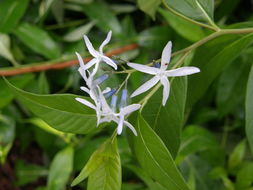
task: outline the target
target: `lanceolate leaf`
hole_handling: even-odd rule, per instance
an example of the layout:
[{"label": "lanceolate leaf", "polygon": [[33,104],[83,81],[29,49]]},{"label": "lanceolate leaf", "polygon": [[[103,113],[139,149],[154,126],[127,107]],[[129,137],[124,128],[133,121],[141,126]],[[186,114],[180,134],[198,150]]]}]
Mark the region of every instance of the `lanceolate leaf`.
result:
[{"label": "lanceolate leaf", "polygon": [[37,27],[38,26],[31,25],[27,23],[22,23],[22,25],[21,23],[15,32],[14,30],[15,35],[26,45],[34,51],[50,59],[56,58],[59,57],[60,53],[60,50],[58,46],[54,41],[49,35],[47,32],[42,29]]},{"label": "lanceolate leaf", "polygon": [[58,130],[65,132],[81,134],[86,134],[94,130],[96,126],[96,116],[95,111],[91,109],[84,106],[75,100],[77,96],[69,94],[47,95],[39,95],[31,93],[26,92],[17,88],[12,85],[6,81],[9,87],[20,101],[29,109],[36,115],[41,118],[46,122],[52,127]]},{"label": "lanceolate leaf", "polygon": [[119,35],[121,32],[121,26],[115,15],[111,12],[113,11],[109,9],[111,8],[104,3],[100,2],[93,2],[89,4],[85,4],[83,8],[85,14],[92,20],[96,21],[96,25],[102,30],[107,33],[111,29],[114,35]]},{"label": "lanceolate leaf", "polygon": [[195,20],[200,21],[208,22],[209,19],[213,19],[214,4],[214,0],[165,0],[166,5],[171,8],[175,11],[185,16]]},{"label": "lanceolate leaf", "polygon": [[251,149],[252,155],[253,153],[253,119],[253,85],[253,67],[252,65],[248,81],[247,87],[246,100],[245,104],[246,108],[246,132],[247,138]]},{"label": "lanceolate leaf", "polygon": [[18,22],[25,12],[26,9],[28,4],[29,0],[4,0],[6,1],[1,1],[0,6],[0,32],[8,33],[9,32],[16,26]]},{"label": "lanceolate leaf", "polygon": [[142,11],[143,11],[147,14],[151,16],[154,20],[155,17],[155,14],[157,9],[161,2],[161,0],[138,0],[137,3],[138,1],[138,5]]},{"label": "lanceolate leaf", "polygon": [[[7,84],[4,82],[3,78],[0,78],[0,88],[1,86],[0,95],[0,108],[1,108],[9,104],[12,99],[14,98],[13,94],[10,89],[9,89]],[[16,76],[8,79],[13,84],[19,88],[21,88],[23,87],[32,80],[34,79],[34,75],[32,74],[28,74],[24,75]]]},{"label": "lanceolate leaf", "polygon": [[249,55],[249,60],[239,57],[228,66],[221,75],[219,79],[217,91],[217,96],[216,100],[218,108],[219,113],[221,117],[229,113],[232,113],[238,105],[244,106],[243,105],[245,98],[246,86],[252,61],[251,57]]},{"label": "lanceolate leaf", "polygon": [[88,177],[88,190],[120,190],[121,184],[121,169],[119,153],[118,154],[117,140],[115,137],[114,139],[110,139],[105,142],[102,146],[93,153],[88,162],[85,166],[81,172],[75,179],[71,185],[75,185],[79,183]]},{"label": "lanceolate leaf", "polygon": [[177,152],[180,145],[181,130],[184,118],[184,111],[186,99],[187,87],[187,77],[178,77],[173,80],[171,85],[171,89],[170,96],[165,106],[162,106],[161,100],[162,98],[162,86],[159,90],[149,101],[143,110],[142,114],[145,119],[153,129],[159,136],[163,141],[167,147],[174,158],[176,157]]},{"label": "lanceolate leaf", "polygon": [[191,65],[196,66],[200,68],[201,72],[190,77],[188,83],[187,106],[191,106],[197,102],[204,94],[207,90],[210,85],[214,80],[221,72],[224,68],[243,52],[245,48],[247,48],[253,41],[253,34],[248,34],[248,35],[241,37],[240,36],[239,40],[237,35],[233,35],[220,37],[197,49]]},{"label": "lanceolate leaf", "polygon": [[50,168],[48,178],[47,190],[63,190],[67,183],[73,168],[73,153],[74,151],[72,147],[68,147],[64,149],[57,153],[52,162]]},{"label": "lanceolate leaf", "polygon": [[179,171],[176,166],[170,153],[162,141],[143,118],[139,113],[136,126],[138,135],[137,137],[132,137],[134,150],[139,163],[152,178],[165,188],[169,190],[189,190],[189,189]]},{"label": "lanceolate leaf", "polygon": [[201,27],[194,24],[182,18],[177,16],[169,11],[164,9],[159,9],[159,12],[165,19],[169,24],[169,26],[173,28],[177,33],[186,39],[194,42],[199,40],[206,36],[205,35],[204,31]]}]

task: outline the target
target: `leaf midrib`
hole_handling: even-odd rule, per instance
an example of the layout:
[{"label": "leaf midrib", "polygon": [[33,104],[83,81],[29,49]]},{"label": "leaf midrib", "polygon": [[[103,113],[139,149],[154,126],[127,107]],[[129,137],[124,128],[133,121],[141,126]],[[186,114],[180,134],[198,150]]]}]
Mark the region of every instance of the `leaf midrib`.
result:
[{"label": "leaf midrib", "polygon": [[[176,183],[166,172],[162,167],[160,167],[159,163],[154,158],[147,145],[146,144],[141,132],[140,132],[140,136],[143,143],[146,148],[148,153],[149,153],[151,157],[154,161],[154,162],[158,167],[171,181],[180,189],[181,189],[181,186]],[[138,118],[138,127],[140,131],[140,123],[139,119]],[[160,143],[164,144],[163,143],[163,142],[160,141]],[[168,151],[167,148],[166,151]],[[161,185],[163,186],[162,183]]]}]

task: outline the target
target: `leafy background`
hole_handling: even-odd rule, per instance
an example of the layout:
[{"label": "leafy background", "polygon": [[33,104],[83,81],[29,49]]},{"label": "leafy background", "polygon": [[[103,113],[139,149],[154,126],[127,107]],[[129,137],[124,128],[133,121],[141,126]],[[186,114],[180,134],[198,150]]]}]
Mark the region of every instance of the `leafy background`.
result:
[{"label": "leafy background", "polygon": [[[188,54],[184,64],[198,66],[202,73],[186,78],[173,78],[170,99],[165,107],[160,106],[161,89],[148,101],[141,114],[133,115],[130,119],[139,134],[137,138],[125,132],[122,136],[108,138],[113,132],[114,126],[96,128],[95,113],[73,100],[78,95],[83,95],[79,88],[83,83],[77,71],[75,52],[79,52],[85,57],[89,56],[82,39],[83,34],[87,34],[97,48],[109,30],[113,31],[113,38],[106,50],[119,49],[129,44],[131,49],[121,51],[119,56],[123,59],[145,64],[159,57],[164,46],[169,39],[173,41],[173,53],[189,46],[212,34],[209,25],[217,25],[221,28],[234,29],[253,27],[252,1],[248,0],[202,0],[196,1],[174,0],[137,0],[112,1],[91,0],[1,0],[0,7],[0,75],[12,74],[0,80],[0,190],[22,189],[51,190],[73,189],[144,190],[188,189],[195,190],[223,189],[232,190],[253,190],[253,163],[252,159],[253,143],[253,71],[252,62],[253,50],[252,43],[253,37],[252,33],[242,34],[230,34],[217,36]],[[130,79],[130,92],[144,81],[141,74],[135,72]],[[117,87],[122,80],[122,76],[109,76],[114,79],[111,85]],[[32,72],[19,74],[27,69]],[[65,64],[69,66],[65,68],[58,68]],[[45,67],[51,69],[44,71]],[[198,7],[199,3],[203,10]]]}]

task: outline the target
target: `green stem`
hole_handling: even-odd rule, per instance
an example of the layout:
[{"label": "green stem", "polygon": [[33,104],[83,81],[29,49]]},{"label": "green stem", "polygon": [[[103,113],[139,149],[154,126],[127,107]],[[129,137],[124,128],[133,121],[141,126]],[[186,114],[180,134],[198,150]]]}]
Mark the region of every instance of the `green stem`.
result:
[{"label": "green stem", "polygon": [[173,53],[172,56],[173,56],[190,51],[193,49],[197,48],[198,47],[215,38],[226,34],[238,34],[251,33],[253,32],[253,28],[246,28],[244,29],[223,29],[219,31],[215,32],[199,41],[186,48]]},{"label": "green stem", "polygon": [[131,75],[131,73],[128,73],[127,77],[125,79],[122,83],[117,90],[115,94],[117,94],[120,90],[127,82],[129,78]]}]

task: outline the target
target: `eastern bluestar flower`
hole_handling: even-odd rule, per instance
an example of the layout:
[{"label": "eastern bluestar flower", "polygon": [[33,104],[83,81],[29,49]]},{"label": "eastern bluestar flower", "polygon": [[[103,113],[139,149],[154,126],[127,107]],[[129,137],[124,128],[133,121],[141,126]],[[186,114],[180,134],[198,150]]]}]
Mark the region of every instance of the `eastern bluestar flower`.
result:
[{"label": "eastern bluestar flower", "polygon": [[82,69],[85,70],[89,69],[90,68],[94,65],[96,65],[94,71],[93,69],[93,73],[96,73],[98,66],[100,62],[104,62],[109,65],[113,67],[116,71],[117,70],[117,66],[115,62],[105,55],[104,56],[103,50],[104,46],[108,44],[111,38],[112,32],[113,31],[109,31],[106,38],[100,46],[99,49],[99,51],[95,50],[92,44],[89,39],[85,34],[84,36],[84,40],[87,48],[89,52],[94,58],[89,61],[88,63],[84,64],[83,65],[83,61],[80,55],[76,51],[76,54],[77,56]]},{"label": "eastern bluestar flower", "polygon": [[163,96],[162,103],[164,107],[166,103],[169,96],[170,90],[170,84],[168,78],[169,77],[184,76],[189,75],[200,72],[200,69],[196,67],[188,66],[170,70],[167,70],[168,65],[170,62],[171,56],[171,52],[172,44],[170,40],[166,45],[162,52],[161,60],[161,64],[160,68],[143,65],[134,63],[127,63],[127,65],[141,72],[142,72],[153,75],[155,76],[143,84],[131,94],[131,97],[134,97],[138,95],[147,91],[154,86],[160,81],[163,86]]}]

